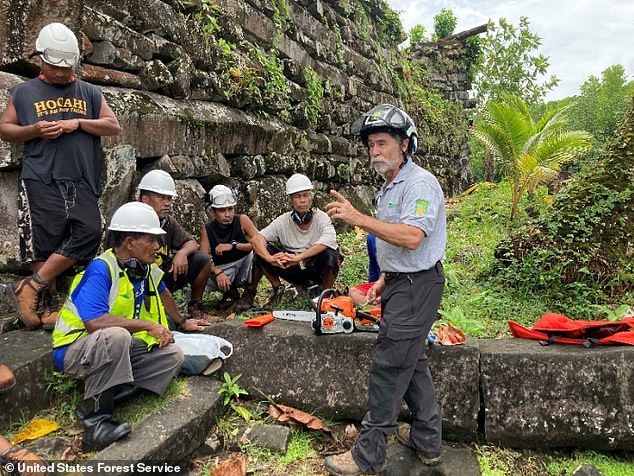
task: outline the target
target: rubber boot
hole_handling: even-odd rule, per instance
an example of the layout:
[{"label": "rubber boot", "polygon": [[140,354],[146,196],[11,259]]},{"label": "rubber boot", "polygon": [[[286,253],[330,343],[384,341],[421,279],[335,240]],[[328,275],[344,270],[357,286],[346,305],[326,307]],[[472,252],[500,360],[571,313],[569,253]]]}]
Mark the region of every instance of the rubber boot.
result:
[{"label": "rubber boot", "polygon": [[[113,401],[115,407],[120,405],[131,399],[133,397],[142,393],[143,389],[132,384],[127,383],[121,384],[114,387],[114,394]],[[92,400],[86,400],[76,408],[75,415],[78,419],[83,421],[91,410],[92,406]],[[87,406],[86,402],[91,404]]]},{"label": "rubber boot", "polygon": [[108,446],[131,432],[130,426],[126,423],[119,423],[112,420],[112,414],[114,407],[114,387],[102,393],[84,401],[85,408],[90,410],[83,421],[84,430],[83,443],[83,450],[87,452],[92,451],[98,451]]}]

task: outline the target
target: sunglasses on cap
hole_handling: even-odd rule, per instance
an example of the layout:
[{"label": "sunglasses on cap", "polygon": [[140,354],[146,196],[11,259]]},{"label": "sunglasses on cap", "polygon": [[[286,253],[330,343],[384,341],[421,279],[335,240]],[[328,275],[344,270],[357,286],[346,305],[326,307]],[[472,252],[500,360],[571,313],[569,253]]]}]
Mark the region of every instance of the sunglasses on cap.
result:
[{"label": "sunglasses on cap", "polygon": [[47,49],[42,52],[38,52],[44,61],[52,65],[62,67],[72,67],[76,65],[79,59],[79,55],[75,53],[62,51],[53,49]]}]

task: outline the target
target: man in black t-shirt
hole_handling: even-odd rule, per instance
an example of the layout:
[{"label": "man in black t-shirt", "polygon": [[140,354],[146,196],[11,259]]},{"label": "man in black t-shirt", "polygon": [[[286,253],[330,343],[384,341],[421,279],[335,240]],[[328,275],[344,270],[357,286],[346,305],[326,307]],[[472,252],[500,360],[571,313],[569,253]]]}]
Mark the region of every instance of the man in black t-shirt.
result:
[{"label": "man in black t-shirt", "polygon": [[51,23],[42,28],[37,39],[35,55],[39,56],[41,71],[39,76],[14,87],[0,122],[0,139],[15,143],[25,143],[19,184],[18,219],[21,259],[30,265],[32,275],[11,285],[8,289],[9,295],[14,299],[19,319],[30,329],[54,327],[59,303],[55,289],[56,278],[78,262],[89,262],[97,252],[102,234],[101,218],[97,201],[100,194],[101,136],[117,135],[121,129],[117,119],[98,88],[75,77],[74,68],[80,59],[77,39],[73,32],[61,23]]},{"label": "man in black t-shirt", "polygon": [[216,185],[209,192],[207,209],[212,219],[201,228],[201,251],[210,255],[213,261],[212,272],[206,287],[208,291],[218,290],[223,292],[223,296],[217,307],[222,312],[232,307],[238,300],[239,294],[238,287],[244,287],[251,281],[253,260],[254,256],[250,241],[259,232],[249,217],[243,214],[235,214],[236,196],[229,188],[223,185]]},{"label": "man in black t-shirt", "polygon": [[188,308],[191,318],[211,320],[211,316],[206,315],[202,309],[202,296],[211,272],[211,263],[208,255],[198,250],[198,244],[192,235],[187,232],[174,217],[170,215],[172,200],[176,193],[174,180],[168,173],[162,170],[152,170],[142,177],[139,187],[139,200],[149,205],[155,210],[161,221],[161,227],[167,232],[160,242],[159,257],[156,262],[164,272],[163,281],[171,293],[191,283],[191,298]]}]

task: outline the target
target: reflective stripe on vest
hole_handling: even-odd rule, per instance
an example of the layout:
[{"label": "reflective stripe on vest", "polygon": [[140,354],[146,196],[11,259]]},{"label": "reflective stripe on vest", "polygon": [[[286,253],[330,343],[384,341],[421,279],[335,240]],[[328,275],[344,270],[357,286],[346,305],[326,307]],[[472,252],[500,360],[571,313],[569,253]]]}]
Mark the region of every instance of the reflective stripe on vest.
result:
[{"label": "reflective stripe on vest", "polygon": [[[121,271],[111,248],[95,259],[100,259],[106,263],[110,271],[111,283],[108,299],[109,313],[115,316],[132,319],[134,315],[135,305],[134,288],[126,274]],[[53,347],[55,348],[70,344],[87,334],[84,323],[79,316],[77,309],[71,299],[72,293],[83,277],[84,273],[80,272],[74,279],[67,298],[59,314],[53,334]],[[153,263],[148,281],[149,309],[143,304],[137,318],[157,323],[167,328],[168,326],[164,308],[158,292],[158,285],[163,275],[163,271]],[[159,339],[144,331],[134,332],[133,337],[141,339],[148,344],[148,348],[159,343]]]}]

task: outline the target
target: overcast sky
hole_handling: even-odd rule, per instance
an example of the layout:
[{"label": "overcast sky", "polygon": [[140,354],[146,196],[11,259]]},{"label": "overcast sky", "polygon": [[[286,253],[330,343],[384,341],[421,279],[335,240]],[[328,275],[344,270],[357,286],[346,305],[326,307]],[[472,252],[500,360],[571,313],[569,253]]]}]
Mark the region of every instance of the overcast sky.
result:
[{"label": "overcast sky", "polygon": [[433,32],[433,17],[443,8],[451,9],[458,20],[456,33],[475,27],[487,22],[489,18],[495,21],[503,16],[517,27],[521,15],[529,18],[531,31],[542,38],[542,47],[538,51],[548,57],[550,62],[549,75],[555,74],[559,79],[559,85],[548,94],[547,101],[578,94],[580,85],[591,75],[599,76],[602,71],[611,65],[620,64],[624,67],[629,80],[634,80],[634,0],[476,0],[387,0],[391,7],[398,12],[406,32],[419,23],[423,25],[428,36]]}]

